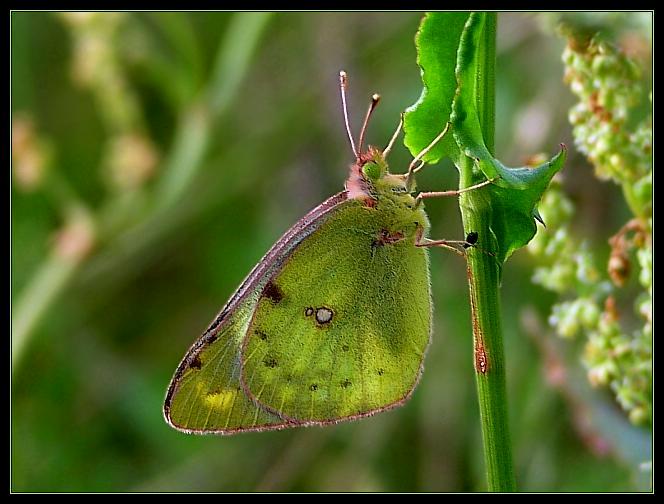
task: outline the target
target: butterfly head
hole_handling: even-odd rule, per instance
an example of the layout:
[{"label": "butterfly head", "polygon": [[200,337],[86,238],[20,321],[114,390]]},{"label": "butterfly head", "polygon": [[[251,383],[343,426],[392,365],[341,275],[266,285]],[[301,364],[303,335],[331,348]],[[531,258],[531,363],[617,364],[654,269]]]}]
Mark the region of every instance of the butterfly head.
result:
[{"label": "butterfly head", "polygon": [[381,97],[377,94],[373,95],[362,126],[357,147],[351,132],[346,105],[347,74],[341,70],[340,75],[340,86],[345,125],[352,151],[355,155],[355,163],[351,166],[350,175],[346,182],[346,189],[348,198],[361,200],[369,207],[375,207],[381,198],[387,198],[393,202],[411,209],[415,207],[415,200],[412,194],[415,190],[415,183],[411,173],[402,175],[397,175],[389,173],[386,157],[394,144],[403,124],[403,116],[397,129],[384,151],[382,151],[370,145],[365,152],[362,148],[368,123],[374,110]]},{"label": "butterfly head", "polygon": [[413,178],[410,182],[405,174],[390,174],[383,152],[370,146],[366,152],[362,153],[351,167],[350,174],[346,184],[349,199],[359,199],[367,201],[369,207],[374,203],[383,196],[409,206],[415,201],[411,193],[415,190]]}]

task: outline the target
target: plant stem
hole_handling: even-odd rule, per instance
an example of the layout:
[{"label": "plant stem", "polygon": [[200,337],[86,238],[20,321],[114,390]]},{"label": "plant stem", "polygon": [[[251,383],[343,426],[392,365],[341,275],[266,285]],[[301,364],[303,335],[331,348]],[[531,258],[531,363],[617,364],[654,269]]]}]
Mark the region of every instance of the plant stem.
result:
[{"label": "plant stem", "polygon": [[[507,492],[516,490],[512,459],[508,420],[501,314],[499,294],[500,269],[495,256],[495,246],[492,242],[490,227],[492,209],[486,188],[464,192],[460,197],[460,205],[465,232],[478,232],[479,247],[468,249],[468,275],[473,331],[474,359],[488,487],[488,491]],[[476,102],[485,142],[489,150],[493,152],[495,120],[495,67],[496,13],[487,13],[479,53],[475,84]],[[460,188],[468,187],[480,181],[472,159],[465,157],[460,160]]]}]

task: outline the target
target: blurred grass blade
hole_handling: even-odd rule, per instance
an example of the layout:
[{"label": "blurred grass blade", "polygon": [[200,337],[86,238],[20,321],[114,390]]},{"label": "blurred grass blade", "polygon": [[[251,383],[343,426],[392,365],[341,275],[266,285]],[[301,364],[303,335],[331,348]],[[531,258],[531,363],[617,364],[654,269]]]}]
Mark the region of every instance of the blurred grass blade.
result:
[{"label": "blurred grass blade", "polygon": [[212,115],[222,114],[235,98],[239,87],[246,75],[254,52],[272,14],[267,12],[244,12],[235,14],[233,19],[225,34],[217,55],[212,77],[208,91],[209,97],[207,101],[210,105]]},{"label": "blurred grass blade", "polygon": [[[236,13],[233,18],[219,46],[216,67],[211,81],[200,102],[194,104],[181,116],[172,147],[164,162],[165,168],[156,190],[154,210],[141,218],[147,221],[169,209],[187,189],[201,166],[207,152],[213,121],[226,111],[240,89],[239,85],[245,77],[251,61],[270,15],[266,13]],[[31,335],[49,308],[58,298],[74,278],[80,265],[85,262],[87,256],[70,261],[51,257],[38,267],[21,294],[12,315],[12,372],[16,367]],[[98,215],[91,215],[90,219],[95,222],[101,215],[101,220],[116,207],[117,199],[112,199],[99,209]],[[99,236],[99,240],[109,246],[123,235]]]},{"label": "blurred grass blade", "polygon": [[204,107],[199,106],[188,109],[181,118],[177,128],[172,149],[164,165],[164,173],[160,179],[155,198],[156,205],[161,208],[166,208],[172,205],[181,195],[194,177],[201,165],[208,148],[211,123],[209,114]]},{"label": "blurred grass blade", "polygon": [[181,195],[199,170],[209,145],[211,129],[214,122],[233,102],[248,71],[250,63],[272,13],[254,13],[246,12],[234,14],[217,51],[216,61],[210,83],[200,102],[192,106],[182,117],[177,129],[172,151],[165,164],[164,172],[160,180],[157,195],[157,202],[160,207],[169,206]]},{"label": "blurred grass blade", "polygon": [[184,65],[187,71],[182,73],[178,77],[185,79],[194,88],[203,84],[204,74],[204,60],[199,42],[197,39],[192,17],[186,13],[176,12],[156,12],[151,14],[151,18],[155,20],[161,31],[169,41],[170,49],[177,54],[178,65]]},{"label": "blurred grass blade", "polygon": [[16,368],[24,351],[30,335],[47,308],[57,297],[61,291],[68,283],[78,266],[78,262],[74,260],[63,258],[56,254],[52,253],[47,260],[42,263],[34,274],[29,284],[22,292],[12,309],[11,328],[11,359],[12,371]]}]

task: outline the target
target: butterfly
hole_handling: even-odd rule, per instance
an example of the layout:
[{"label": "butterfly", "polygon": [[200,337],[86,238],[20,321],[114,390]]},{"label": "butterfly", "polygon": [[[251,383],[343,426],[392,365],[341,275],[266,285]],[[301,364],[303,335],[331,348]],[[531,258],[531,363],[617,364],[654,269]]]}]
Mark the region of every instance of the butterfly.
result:
[{"label": "butterfly", "polygon": [[340,86],[346,128],[355,157],[344,190],[322,202],[286,231],[252,270],[204,333],[195,341],[178,366],[167,391],[163,412],[168,424],[183,432],[229,434],[335,423],[367,416],[401,405],[409,399],[419,380],[432,331],[432,304],[429,271],[428,246],[473,245],[464,241],[428,240],[429,222],[422,199],[455,192],[415,194],[414,174],[424,165],[422,158],[444,135],[448,127],[412,161],[406,174],[391,174],[385,160],[400,131],[402,120],[386,149],[362,148],[367,123],[380,97],[374,94],[364,121],[356,149],[349,125],[346,103],[347,76],[340,72]]}]

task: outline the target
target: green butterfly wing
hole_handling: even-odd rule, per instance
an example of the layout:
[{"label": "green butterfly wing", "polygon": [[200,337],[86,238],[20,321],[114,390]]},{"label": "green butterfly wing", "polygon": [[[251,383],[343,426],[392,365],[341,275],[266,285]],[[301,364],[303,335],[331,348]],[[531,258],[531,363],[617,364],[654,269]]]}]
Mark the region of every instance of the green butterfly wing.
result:
[{"label": "green butterfly wing", "polygon": [[224,321],[223,327],[211,337],[207,337],[202,345],[189,353],[191,357],[185,358],[183,369],[174,379],[173,391],[168,398],[165,413],[167,421],[176,428],[189,432],[209,432],[230,433],[242,430],[259,430],[263,428],[277,428],[286,423],[281,418],[258,407],[244,394],[239,382],[240,368],[239,352],[244,333],[250,319],[253,299],[248,298]]},{"label": "green butterfly wing", "polygon": [[297,247],[264,287],[253,314],[242,349],[241,384],[246,393],[266,410],[294,424],[321,424],[368,415],[401,404],[409,397],[419,378],[431,331],[431,301],[427,250],[415,246],[415,239],[428,229],[428,221],[422,209],[397,205],[390,199],[380,198],[377,204],[368,206],[359,200],[351,200],[339,208],[313,233]]},{"label": "green butterfly wing", "polygon": [[231,434],[242,431],[274,429],[283,428],[291,423],[255,404],[244,392],[240,383],[241,366],[240,351],[254,311],[263,291],[269,280],[282,266],[292,252],[296,248],[322,225],[329,216],[346,204],[346,193],[342,192],[328,199],[310,212],[284,234],[257,265],[205,332],[191,347],[176,370],[168,389],[163,410],[166,421],[176,429],[192,433],[210,433]]}]

